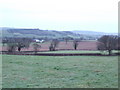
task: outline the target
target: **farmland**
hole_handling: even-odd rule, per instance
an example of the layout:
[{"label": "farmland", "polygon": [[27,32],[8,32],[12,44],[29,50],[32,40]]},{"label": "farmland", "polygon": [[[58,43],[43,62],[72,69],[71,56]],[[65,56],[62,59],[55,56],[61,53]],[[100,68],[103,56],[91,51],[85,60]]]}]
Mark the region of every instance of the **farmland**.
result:
[{"label": "farmland", "polygon": [[2,55],[3,70],[2,74],[3,82],[3,88],[109,88],[117,88],[118,86],[118,57],[116,56],[91,56],[46,56],[31,56],[7,55]]},{"label": "farmland", "polygon": [[[51,52],[49,48],[51,44],[51,42],[50,41],[46,41],[43,43],[35,43],[41,46],[37,51],[36,53],[34,50],[34,46],[32,45],[36,42],[31,42],[30,46],[27,48],[23,47],[21,51],[17,50],[19,48],[17,47],[14,48],[17,49],[12,52],[6,52],[7,50],[7,44],[5,44],[2,48],[2,43],[1,46],[1,51],[3,51],[4,52],[2,56],[2,84],[3,88],[117,88],[118,86],[118,58],[117,54],[113,53],[114,54],[110,56],[106,56],[104,55],[108,53],[101,52],[97,50],[97,44],[98,42],[94,40],[88,40],[90,41],[84,40],[80,41],[79,40],[77,49],[76,51],[73,45],[73,40],[72,42],[71,40],[67,42],[63,41],[59,41],[58,46],[52,51]],[[118,50],[113,50],[113,52],[118,52]],[[84,54],[84,56],[81,55]],[[88,55],[92,54],[91,55],[91,56]]]},{"label": "farmland", "polygon": [[[97,41],[83,41],[79,42],[79,44],[77,50],[97,50]],[[55,49],[60,50],[74,50],[73,43],[72,41],[67,42],[67,43],[63,41],[62,41],[57,45],[59,46]],[[40,47],[39,51],[49,51],[50,42],[44,42],[46,43],[42,43],[38,44],[41,45],[41,49]],[[20,51],[33,51],[33,48],[32,43],[29,48],[25,49],[27,48],[24,48]],[[1,48],[4,52],[5,51],[7,50],[7,47],[5,46]]]}]

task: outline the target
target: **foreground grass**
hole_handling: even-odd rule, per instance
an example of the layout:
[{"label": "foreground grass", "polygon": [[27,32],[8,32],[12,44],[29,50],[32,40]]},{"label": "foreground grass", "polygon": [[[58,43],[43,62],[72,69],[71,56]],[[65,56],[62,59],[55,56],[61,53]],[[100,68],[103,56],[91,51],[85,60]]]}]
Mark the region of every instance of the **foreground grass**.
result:
[{"label": "foreground grass", "polygon": [[2,75],[3,81],[3,88],[94,88],[92,87],[99,88],[117,88],[118,86],[118,57],[116,56],[109,56],[111,57],[105,56],[101,56],[103,57],[97,56],[56,56],[58,57],[52,56],[26,56],[8,55],[3,55],[3,71]]}]

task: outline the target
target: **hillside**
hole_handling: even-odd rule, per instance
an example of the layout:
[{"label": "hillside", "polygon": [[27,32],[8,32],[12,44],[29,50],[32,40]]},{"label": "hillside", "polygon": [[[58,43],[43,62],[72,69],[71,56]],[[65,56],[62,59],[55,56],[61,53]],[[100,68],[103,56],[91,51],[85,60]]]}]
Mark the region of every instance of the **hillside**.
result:
[{"label": "hillside", "polygon": [[82,37],[87,39],[88,38],[95,39],[99,38],[104,35],[118,35],[118,33],[111,33],[99,32],[95,31],[81,30],[74,30],[71,32],[75,33],[80,34]]},{"label": "hillside", "polygon": [[99,35],[97,36],[101,35],[99,36],[104,35],[117,35],[117,33],[110,33],[100,32],[94,31],[82,30],[73,30],[72,32],[74,33],[86,35]]},{"label": "hillside", "polygon": [[[63,31],[49,30],[43,30],[36,28],[38,29],[34,28],[36,29],[31,29],[17,28],[10,28],[6,27],[8,28],[0,28],[0,37],[25,37],[34,38],[32,37],[39,38],[61,38],[66,37],[77,38],[81,38],[81,37],[85,39],[96,39],[102,36],[103,35],[110,35],[111,33],[98,32],[92,31],[83,31],[79,30],[69,31]],[[112,34],[115,35],[115,33]]]},{"label": "hillside", "polygon": [[0,29],[2,30],[1,34],[2,32],[2,36],[0,37],[32,37],[30,38],[35,37],[37,37],[42,38],[40,37],[44,38],[42,37],[53,38],[57,38],[68,37],[79,38],[80,36],[80,34],[78,34],[68,31],[62,31],[48,30],[33,29],[25,29],[11,28],[4,28]]}]

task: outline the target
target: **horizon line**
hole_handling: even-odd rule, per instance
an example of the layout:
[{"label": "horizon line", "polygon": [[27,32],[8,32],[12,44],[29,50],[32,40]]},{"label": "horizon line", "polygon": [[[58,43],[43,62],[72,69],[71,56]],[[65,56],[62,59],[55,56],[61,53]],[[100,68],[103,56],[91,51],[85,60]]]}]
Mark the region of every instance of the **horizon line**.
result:
[{"label": "horizon line", "polygon": [[91,30],[84,30],[86,29],[82,30],[58,30],[46,29],[35,28],[27,27],[0,27],[1,28],[5,28],[18,29],[33,29],[46,30],[59,31],[89,31],[87,32],[91,31],[89,32],[94,32],[107,33],[119,33],[119,31],[117,32],[104,32]]}]

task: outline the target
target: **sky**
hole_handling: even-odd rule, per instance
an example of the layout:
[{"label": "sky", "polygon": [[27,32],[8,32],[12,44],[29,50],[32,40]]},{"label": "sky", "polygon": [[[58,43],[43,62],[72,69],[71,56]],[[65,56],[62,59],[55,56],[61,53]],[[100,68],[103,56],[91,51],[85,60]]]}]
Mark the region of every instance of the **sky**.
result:
[{"label": "sky", "polygon": [[120,0],[0,0],[0,27],[4,27],[21,28],[37,28],[45,30],[57,30],[62,31],[81,30],[95,31],[102,32],[107,32],[114,33],[118,32],[118,1]]}]

